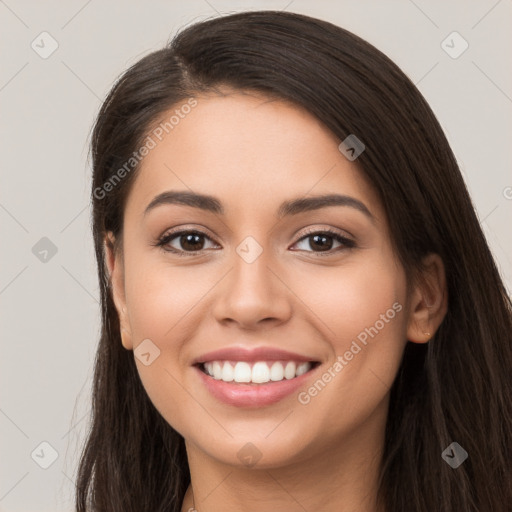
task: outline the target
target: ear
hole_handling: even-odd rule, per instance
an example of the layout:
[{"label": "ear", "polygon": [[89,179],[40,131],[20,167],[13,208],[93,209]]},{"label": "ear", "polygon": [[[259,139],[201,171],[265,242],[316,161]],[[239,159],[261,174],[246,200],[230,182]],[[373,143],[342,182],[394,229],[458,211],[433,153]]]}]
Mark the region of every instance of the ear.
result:
[{"label": "ear", "polygon": [[423,259],[423,269],[417,279],[410,297],[409,320],[407,330],[407,339],[414,343],[427,343],[433,336],[442,322],[446,314],[448,306],[448,296],[446,282],[444,265],[439,255],[431,253]]},{"label": "ear", "polygon": [[104,245],[105,263],[108,271],[111,291],[113,300],[117,311],[120,322],[120,328],[122,343],[125,349],[129,350],[133,350],[132,335],[126,304],[125,293],[123,260],[122,255],[119,250],[116,250],[115,239],[112,232],[108,232],[104,240]]}]

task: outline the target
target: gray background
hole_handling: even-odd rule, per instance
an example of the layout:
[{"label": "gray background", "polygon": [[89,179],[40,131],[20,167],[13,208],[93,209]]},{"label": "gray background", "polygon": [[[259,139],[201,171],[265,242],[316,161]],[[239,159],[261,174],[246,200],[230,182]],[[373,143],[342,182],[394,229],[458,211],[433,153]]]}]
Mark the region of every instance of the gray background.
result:
[{"label": "gray background", "polygon": [[[73,485],[78,455],[87,428],[93,360],[99,331],[99,297],[89,220],[90,169],[87,160],[90,129],[101,102],[118,75],[145,54],[161,47],[180,27],[221,13],[259,9],[284,9],[328,20],[359,35],[390,56],[418,86],[438,117],[458,159],[485,232],[507,286],[511,291],[512,207],[511,145],[512,135],[512,75],[510,67],[512,43],[512,0],[458,1],[324,1],[283,0],[251,1],[195,0],[191,2],[76,0],[66,2],[0,1],[0,37],[3,50],[0,75],[1,143],[0,217],[2,236],[0,275],[1,337],[0,454],[0,512],[56,512],[73,510]],[[457,58],[449,57],[440,44],[455,30],[469,43],[469,48]],[[45,60],[30,47],[33,41],[46,51],[50,48],[49,39],[37,37],[46,30],[60,46]],[[39,466],[52,462],[52,452],[42,441],[49,443],[59,456],[46,470]],[[448,39],[453,52],[461,48],[460,41]],[[47,237],[58,251],[53,254],[42,237]]]}]

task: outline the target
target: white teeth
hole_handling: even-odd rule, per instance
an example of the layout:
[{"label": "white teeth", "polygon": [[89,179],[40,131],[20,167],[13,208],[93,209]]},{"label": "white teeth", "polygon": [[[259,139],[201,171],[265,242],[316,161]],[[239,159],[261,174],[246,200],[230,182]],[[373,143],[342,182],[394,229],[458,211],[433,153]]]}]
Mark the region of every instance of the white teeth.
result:
[{"label": "white teeth", "polygon": [[[267,364],[263,362],[258,362],[253,365],[252,372],[252,382],[257,383],[264,383],[270,381],[270,370]],[[241,363],[236,363],[239,364]]]},{"label": "white teeth", "polygon": [[306,362],[307,363],[303,363],[299,364],[296,370],[296,376],[299,376],[305,373],[309,370],[311,366],[310,363]]},{"label": "white teeth", "polygon": [[[288,362],[284,370],[284,377],[287,379],[291,379],[295,377],[296,375],[296,364],[293,362]],[[309,362],[304,364],[309,365]]]},{"label": "white teeth", "polygon": [[234,373],[234,381],[241,383],[247,383],[251,382],[252,373],[250,365],[246,362],[239,362],[235,364]]},{"label": "white teeth", "polygon": [[255,383],[259,384],[271,381],[276,382],[281,381],[285,379],[289,380],[304,374],[312,368],[311,362],[305,362],[298,364],[292,361],[287,362],[284,366],[280,361],[273,362],[270,367],[267,362],[256,362],[252,364],[243,361],[237,362],[234,366],[228,361],[211,361],[204,363],[204,369],[207,374],[217,380],[222,380],[226,382],[251,383]]},{"label": "white teeth", "polygon": [[213,363],[213,375],[215,379],[221,379],[222,373],[222,367],[220,363],[221,362],[215,361]]},{"label": "white teeth", "polygon": [[274,362],[270,370],[270,379],[273,381],[279,381],[283,380],[284,376],[284,372],[283,365],[279,362]]},{"label": "white teeth", "polygon": [[222,373],[222,380],[226,382],[232,382],[234,379],[234,370],[232,366],[229,362],[225,361],[223,366]]},{"label": "white teeth", "polygon": [[213,363],[211,362],[207,362],[205,363],[204,364],[204,369],[207,374],[213,377]]}]

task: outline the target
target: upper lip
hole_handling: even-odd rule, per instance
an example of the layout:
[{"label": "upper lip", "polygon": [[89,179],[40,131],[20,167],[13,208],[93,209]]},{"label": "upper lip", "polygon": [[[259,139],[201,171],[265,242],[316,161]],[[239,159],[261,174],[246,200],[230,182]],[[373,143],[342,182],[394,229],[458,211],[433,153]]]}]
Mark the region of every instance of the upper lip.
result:
[{"label": "upper lip", "polygon": [[198,357],[193,360],[192,365],[199,364],[211,361],[227,360],[252,362],[272,360],[301,361],[304,362],[318,362],[315,358],[268,346],[263,346],[251,349],[240,346],[233,346],[209,352]]}]

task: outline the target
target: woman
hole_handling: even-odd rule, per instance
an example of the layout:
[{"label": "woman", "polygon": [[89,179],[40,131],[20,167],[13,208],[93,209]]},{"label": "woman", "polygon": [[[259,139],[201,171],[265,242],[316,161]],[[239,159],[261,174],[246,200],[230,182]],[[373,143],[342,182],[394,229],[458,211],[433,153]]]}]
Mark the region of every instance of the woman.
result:
[{"label": "woman", "polygon": [[98,115],[93,134],[93,228],[102,300],[102,328],[94,376],[92,427],[80,462],[76,506],[78,511],[301,511],[507,511],[512,503],[511,472],[512,393],[511,304],[486,242],[455,158],[435,117],[416,87],[385,55],[352,33],[324,21],[286,12],[263,11],[239,13],[202,22],[181,31],[168,46],[141,59],[114,86]]}]

